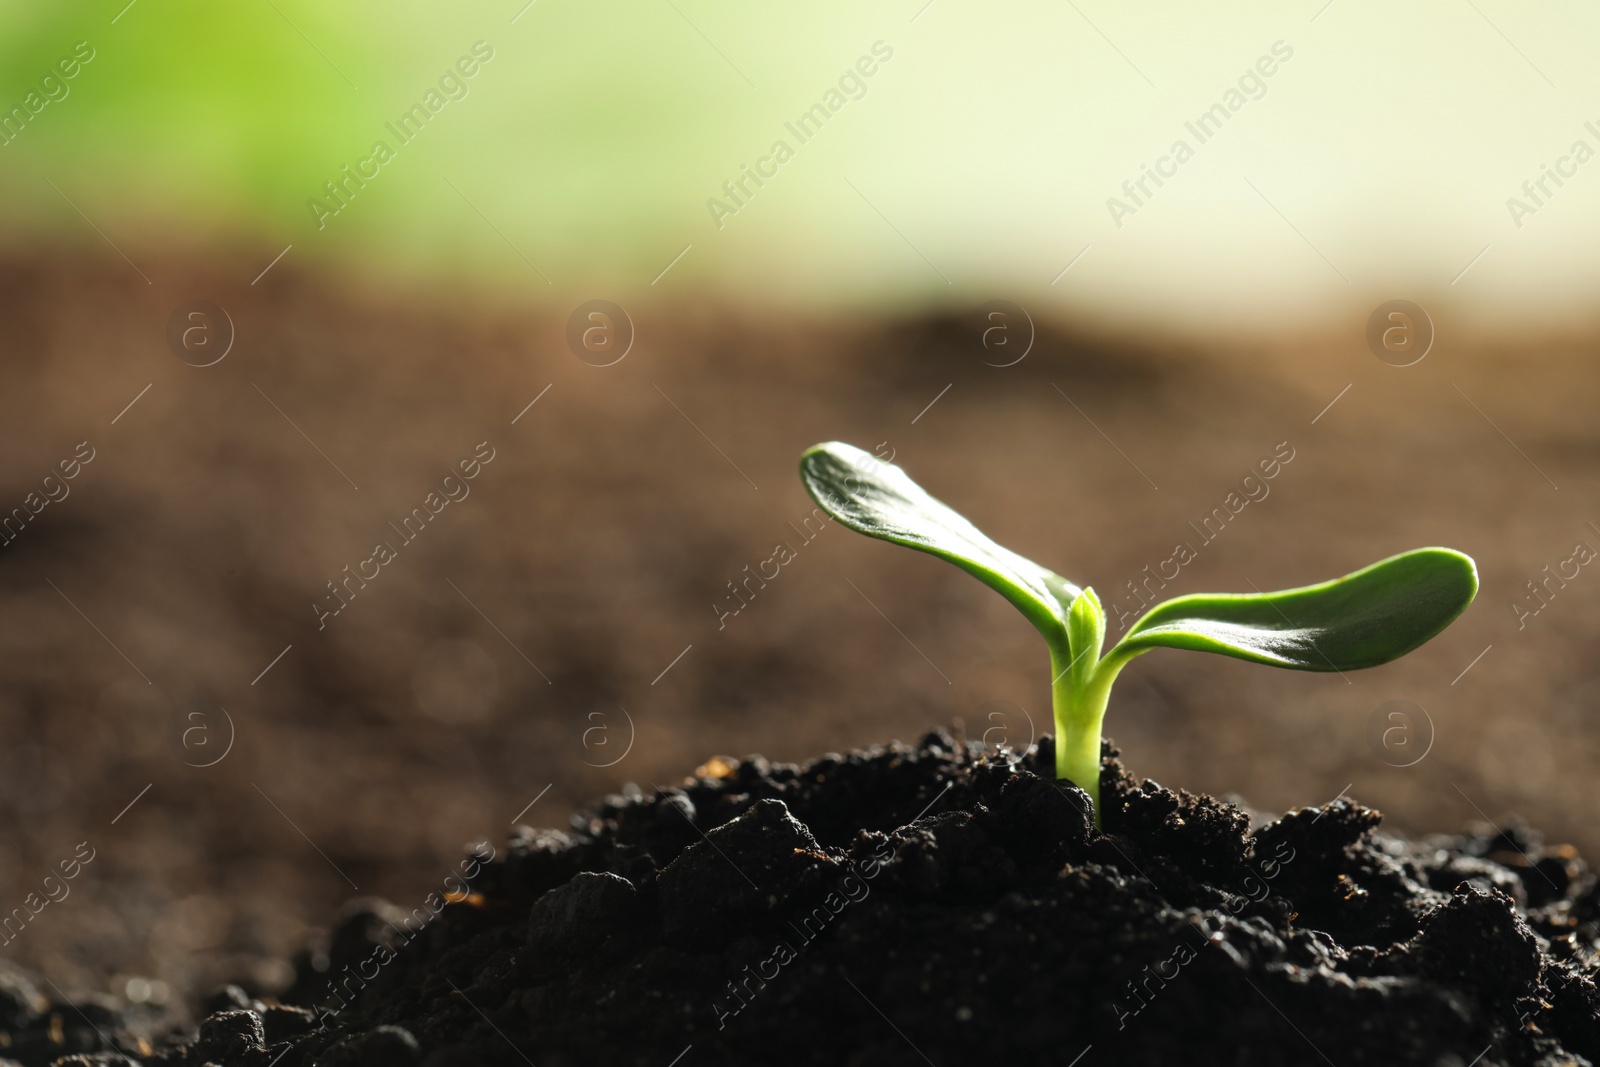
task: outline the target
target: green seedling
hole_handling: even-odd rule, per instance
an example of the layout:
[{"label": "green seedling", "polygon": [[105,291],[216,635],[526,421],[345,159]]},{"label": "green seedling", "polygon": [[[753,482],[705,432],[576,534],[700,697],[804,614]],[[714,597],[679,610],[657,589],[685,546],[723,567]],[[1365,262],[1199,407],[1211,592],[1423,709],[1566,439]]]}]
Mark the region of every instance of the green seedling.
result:
[{"label": "green seedling", "polygon": [[1154,605],[1104,654],[1106,616],[1093,588],[1082,589],[1057,574],[993,542],[964,517],[926,492],[898,467],[846,443],[832,442],[814,446],[801,457],[801,477],[810,495],[835,518],[857,532],[936,555],[964,569],[1008,599],[1044,636],[1050,652],[1057,777],[1081,786],[1093,800],[1098,824],[1101,730],[1111,688],[1121,670],[1136,657],[1158,646],[1209,652],[1287,669],[1342,672],[1381,665],[1412,651],[1443,631],[1472,602],[1479,584],[1473,559],[1446,548],[1421,548],[1395,555],[1330,582],[1268,593],[1185,595]]}]

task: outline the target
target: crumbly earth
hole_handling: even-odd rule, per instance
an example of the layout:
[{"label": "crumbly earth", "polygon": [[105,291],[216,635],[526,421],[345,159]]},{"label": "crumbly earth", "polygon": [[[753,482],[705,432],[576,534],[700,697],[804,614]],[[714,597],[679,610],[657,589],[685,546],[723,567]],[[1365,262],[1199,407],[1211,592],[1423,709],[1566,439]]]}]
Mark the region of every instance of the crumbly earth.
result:
[{"label": "crumbly earth", "polygon": [[1408,841],[1379,831],[1381,814],[1344,798],[1269,820],[1234,804],[1134,779],[1108,744],[1102,779],[1104,830],[1094,829],[1084,793],[1052,779],[1049,737],[1018,761],[976,752],[940,732],[919,743],[823,757],[803,767],[715,758],[675,789],[611,796],[564,831],[518,829],[508,853],[480,866],[465,898],[408,916],[379,900],[354,903],[325,946],[300,958],[295,986],[267,1003],[230,986],[197,1031],[166,1040],[112,1005],[53,1003],[17,973],[0,980],[0,1053],[23,1062],[305,1067],[821,1064],[1286,1065],[1422,1064],[1439,1067],[1600,1063],[1599,889],[1579,856],[1524,829]]}]

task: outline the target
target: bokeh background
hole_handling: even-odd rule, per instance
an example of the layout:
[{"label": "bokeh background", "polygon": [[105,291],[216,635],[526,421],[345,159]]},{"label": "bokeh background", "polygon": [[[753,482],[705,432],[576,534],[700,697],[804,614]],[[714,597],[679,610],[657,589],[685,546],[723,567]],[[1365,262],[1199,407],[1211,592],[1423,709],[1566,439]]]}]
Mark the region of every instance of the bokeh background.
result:
[{"label": "bokeh background", "polygon": [[[717,753],[795,760],[943,728],[1019,746],[1049,726],[1042,643],[1003,601],[950,566],[830,527],[810,538],[794,463],[806,445],[838,437],[881,452],[1008,545],[1113,598],[1171,554],[1263,458],[1294,456],[1165,592],[1268,589],[1324,579],[1417,544],[1451,544],[1478,559],[1484,591],[1461,622],[1402,663],[1349,675],[1294,674],[1174,652],[1146,657],[1124,675],[1107,725],[1136,773],[1278,811],[1349,792],[1415,833],[1520,817],[1596,855],[1600,580],[1587,566],[1532,601],[1527,588],[1600,539],[1595,316],[1600,188],[1592,51],[1600,16],[1577,3],[1243,4],[824,3],[787,8],[692,0],[411,4],[113,2],[0,10],[0,509],[23,508],[1,547],[0,914],[21,907],[84,841],[96,851],[64,898],[31,914],[0,951],[72,988],[179,1001],[234,978],[268,991],[288,980],[284,962],[354,894],[381,894],[409,909],[439,887],[468,841],[502,842],[514,821],[560,827],[585,799],[674,781]],[[473,453],[494,456],[412,544],[393,529]],[[398,554],[324,626],[314,606],[381,541]],[[728,588],[782,543],[797,555],[738,615],[720,620]],[[1415,303],[1408,352],[1368,344],[1373,311],[1397,298]],[[416,104],[428,118],[409,141],[388,129]],[[827,114],[803,141],[788,126],[819,104]],[[1217,104],[1227,116],[1202,140],[1188,127]],[[367,166],[335,202],[323,186]],[[747,166],[769,175],[729,196]]]}]

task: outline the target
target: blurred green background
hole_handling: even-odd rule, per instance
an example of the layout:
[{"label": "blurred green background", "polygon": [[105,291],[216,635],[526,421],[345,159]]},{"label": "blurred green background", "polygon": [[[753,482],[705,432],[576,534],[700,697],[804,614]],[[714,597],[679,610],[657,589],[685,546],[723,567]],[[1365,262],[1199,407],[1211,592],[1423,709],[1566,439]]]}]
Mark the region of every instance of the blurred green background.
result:
[{"label": "blurred green background", "polygon": [[[1514,226],[1506,201],[1582,137],[1597,76],[1586,56],[1600,13],[1572,3],[1535,9],[1433,2],[1398,9],[1349,0],[1130,9],[1021,0],[976,6],[945,0],[762,6],[698,0],[311,4],[298,0],[117,0],[57,7],[11,4],[0,15],[0,100],[17,102],[81,39],[96,57],[0,156],[0,194],[12,240],[97,241],[51,181],[137,264],[142,252],[227,240],[249,243],[262,266],[288,244],[295,258],[507,288],[644,288],[688,246],[670,282],[763,302],[883,306],[1026,290],[1064,313],[1256,329],[1337,316],[1398,292],[1433,293],[1488,321],[1581,313],[1597,260],[1583,232],[1600,220],[1600,167],[1577,171],[1545,211]],[[481,39],[495,57],[343,213],[319,231],[306,204]],[[734,218],[717,227],[706,202],[756,160],[878,40],[894,55]],[[1292,54],[1251,101],[1171,179],[1118,227],[1107,204],[1278,43]],[[1465,282],[1451,282],[1488,245]]]}]

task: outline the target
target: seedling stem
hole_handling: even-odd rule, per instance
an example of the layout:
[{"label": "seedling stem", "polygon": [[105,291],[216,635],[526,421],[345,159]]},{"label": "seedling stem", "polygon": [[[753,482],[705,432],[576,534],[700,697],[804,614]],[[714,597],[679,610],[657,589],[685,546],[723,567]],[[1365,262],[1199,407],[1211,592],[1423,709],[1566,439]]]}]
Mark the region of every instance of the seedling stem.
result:
[{"label": "seedling stem", "polygon": [[1438,634],[1471,604],[1479,585],[1472,558],[1446,548],[1420,548],[1395,555],[1337,579],[1309,586],[1256,594],[1189,594],[1153,606],[1103,655],[1107,617],[1093,588],[1080,588],[1052,571],[993,542],[965,518],[927,493],[899,468],[850,445],[832,441],[807,450],[801,461],[802,480],[816,502],[857,532],[936,555],[964,569],[1009,600],[1045,638],[1050,654],[1057,777],[1081,787],[1093,801],[1096,824],[1101,822],[1100,789],[1102,726],[1114,680],[1131,660],[1156,646],[1201,651],[1292,670],[1341,672],[1380,665],[1404,655]]}]

